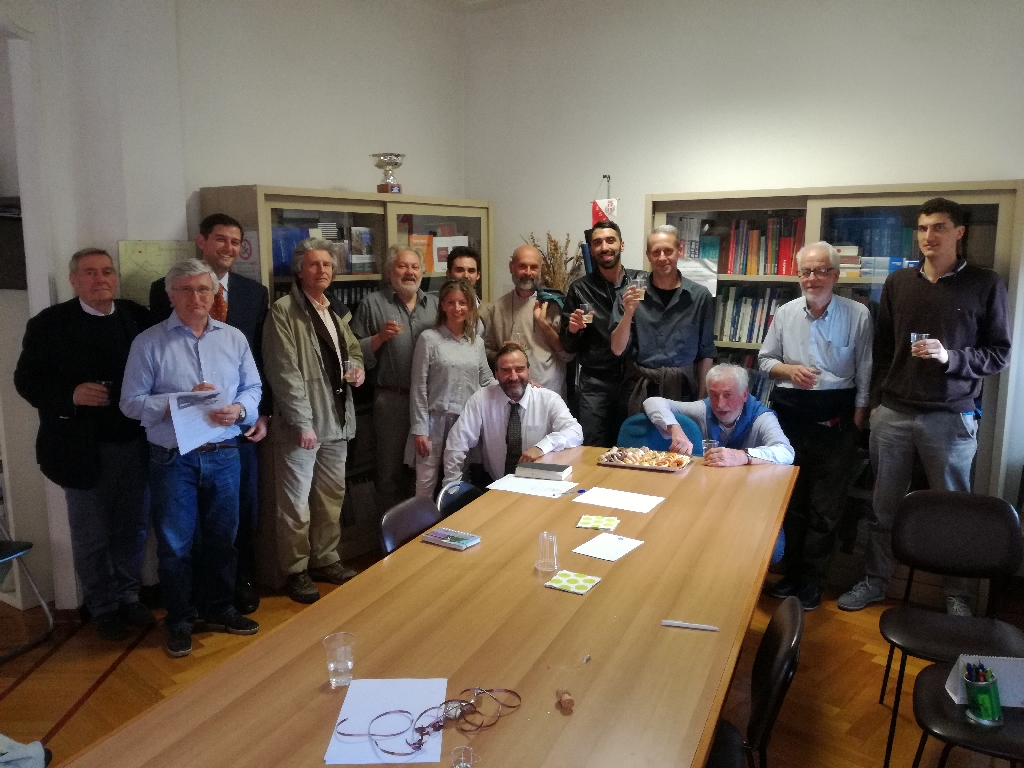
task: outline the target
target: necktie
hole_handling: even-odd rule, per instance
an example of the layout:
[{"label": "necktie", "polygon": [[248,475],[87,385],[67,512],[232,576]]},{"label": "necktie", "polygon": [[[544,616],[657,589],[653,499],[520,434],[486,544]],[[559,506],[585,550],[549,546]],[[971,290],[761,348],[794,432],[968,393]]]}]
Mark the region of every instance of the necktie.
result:
[{"label": "necktie", "polygon": [[518,403],[512,402],[506,432],[506,447],[505,474],[514,474],[522,452],[522,440],[520,407]]},{"label": "necktie", "polygon": [[218,285],[218,289],[215,295],[213,304],[210,313],[215,320],[222,322],[226,322],[227,312],[227,303],[224,297],[223,290],[223,285]]}]

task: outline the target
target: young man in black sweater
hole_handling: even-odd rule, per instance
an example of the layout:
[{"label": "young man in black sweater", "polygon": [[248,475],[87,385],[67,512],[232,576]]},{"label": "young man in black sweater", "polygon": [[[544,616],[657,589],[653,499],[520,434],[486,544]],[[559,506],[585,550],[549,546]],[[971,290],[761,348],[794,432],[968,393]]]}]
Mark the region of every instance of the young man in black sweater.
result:
[{"label": "young man in black sweater", "polygon": [[[915,452],[919,456],[932,490],[970,491],[970,470],[977,446],[976,400],[981,396],[983,379],[1007,367],[1011,344],[1007,291],[996,272],[967,264],[957,253],[957,244],[965,233],[964,214],[958,203],[937,197],[925,203],[919,211],[917,233],[923,260],[920,269],[901,269],[889,275],[884,285],[874,335],[870,453],[876,480],[873,500],[874,514],[866,556],[866,578],[838,599],[839,609],[858,610],[883,599],[895,565],[889,533],[897,505],[909,489]],[[947,612],[958,615],[969,615],[968,586],[963,579],[945,579]]]},{"label": "young man in black sweater", "polygon": [[138,601],[146,524],[142,506],[147,464],[147,443],[140,422],[126,418],[117,406],[128,353],[133,339],[150,325],[149,311],[132,301],[115,299],[119,280],[110,255],[99,249],[83,249],[72,256],[69,277],[77,298],[45,309],[29,321],[15,375],[17,392],[39,410],[40,424],[37,440],[37,459],[45,476],[65,490],[75,567],[84,595],[84,601],[102,639],[119,640],[130,634],[128,625],[145,626],[155,622],[150,610]]}]

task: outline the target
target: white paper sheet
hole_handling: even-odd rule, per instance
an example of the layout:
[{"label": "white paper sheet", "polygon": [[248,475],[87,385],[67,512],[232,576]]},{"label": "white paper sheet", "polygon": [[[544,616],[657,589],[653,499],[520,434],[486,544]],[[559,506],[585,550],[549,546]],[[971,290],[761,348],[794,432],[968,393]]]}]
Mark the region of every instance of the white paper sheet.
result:
[{"label": "white paper sheet", "polygon": [[572,550],[575,553],[614,562],[640,545],[644,542],[606,532],[599,535]]},{"label": "white paper sheet", "polygon": [[1024,658],[996,657],[969,655],[961,655],[948,676],[945,687],[947,692],[956,703],[963,705],[967,704],[963,667],[963,662],[977,664],[979,660],[988,668],[994,672],[999,691],[1001,707],[1024,707]]},{"label": "white paper sheet", "polygon": [[576,502],[617,509],[642,513],[647,513],[664,500],[664,497],[652,496],[598,487],[593,487],[573,500]]},{"label": "white paper sheet", "polygon": [[208,391],[175,393],[169,394],[169,406],[179,452],[185,454],[206,443],[221,441],[225,427],[211,422],[206,416],[211,412],[227,405],[223,390],[209,390]]},{"label": "white paper sheet", "polygon": [[489,489],[500,490],[529,495],[551,498],[558,498],[579,484],[567,481],[558,481],[519,477],[509,474],[491,483],[488,487]]},{"label": "white paper sheet", "polygon": [[[446,698],[447,678],[430,679],[356,679],[349,684],[347,693],[324,758],[327,765],[349,764],[436,763],[441,759],[442,733],[432,734],[420,750],[409,756],[392,756],[379,750],[372,739],[365,737],[340,737],[336,732],[366,734],[371,720],[378,715],[393,710],[407,710],[414,718],[429,708],[441,704]],[[374,732],[395,733],[408,721],[408,716],[392,715],[377,721],[374,725]],[[377,743],[390,751],[399,752],[411,751],[406,741],[411,737],[410,733],[388,739],[378,739]]]}]

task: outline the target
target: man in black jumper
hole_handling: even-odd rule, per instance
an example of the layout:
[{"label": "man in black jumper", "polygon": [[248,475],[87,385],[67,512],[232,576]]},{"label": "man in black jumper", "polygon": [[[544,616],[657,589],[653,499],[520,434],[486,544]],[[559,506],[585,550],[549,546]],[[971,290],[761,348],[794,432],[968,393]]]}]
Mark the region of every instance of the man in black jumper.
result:
[{"label": "man in black jumper", "polygon": [[155,623],[152,613],[138,599],[146,525],[142,504],[146,480],[147,444],[140,422],[126,418],[117,406],[128,353],[133,339],[151,323],[147,309],[129,300],[116,300],[118,278],[111,256],[101,249],[85,249],[73,254],[68,274],[77,298],[45,309],[28,322],[14,379],[18,393],[39,410],[40,425],[36,445],[38,462],[45,476],[65,489],[75,570],[84,593],[84,602],[102,638],[115,641],[129,636],[129,625],[144,626]]},{"label": "man in black jumper", "polygon": [[[578,417],[583,429],[585,445],[610,447],[616,444],[619,429],[625,417],[625,403],[621,394],[623,379],[622,359],[612,352],[610,343],[612,310],[617,296],[632,278],[644,276],[642,271],[625,269],[620,262],[624,245],[618,225],[606,220],[596,223],[590,233],[589,248],[597,269],[573,282],[569,287],[564,305],[561,338],[565,352],[575,355],[580,367],[577,395]],[[590,304],[593,315],[588,323],[581,305]]]},{"label": "man in black jumper", "polygon": [[[920,269],[901,269],[889,275],[884,285],[875,329],[871,393],[870,454],[876,480],[873,500],[874,514],[866,555],[866,578],[838,599],[839,609],[858,610],[883,599],[895,565],[891,545],[890,530],[896,506],[909,489],[915,451],[923,466],[932,490],[970,491],[970,470],[977,446],[976,400],[981,396],[983,378],[1000,372],[1008,365],[1011,343],[1007,291],[996,272],[967,264],[957,253],[957,242],[964,236],[964,213],[959,205],[942,197],[927,201],[919,211],[917,231],[919,245],[924,259]],[[971,615],[964,579],[945,579],[947,612],[958,615]],[[911,334],[929,334],[929,338],[911,343]]]},{"label": "man in black jumper", "polygon": [[[226,214],[211,214],[202,221],[196,241],[202,259],[218,276],[217,296],[210,314],[215,319],[235,327],[245,335],[263,383],[263,396],[260,403],[260,415],[255,425],[247,430],[237,442],[241,468],[238,530],[235,543],[238,554],[238,566],[236,579],[235,606],[241,614],[251,614],[259,607],[259,597],[253,583],[255,570],[255,532],[258,510],[258,464],[256,443],[266,436],[272,407],[271,394],[265,380],[262,353],[262,334],[269,303],[268,289],[260,283],[229,270],[240,255],[243,237],[241,223]],[[150,291],[150,306],[154,322],[161,322],[171,315],[171,306],[164,279],[160,278],[152,283]]]}]

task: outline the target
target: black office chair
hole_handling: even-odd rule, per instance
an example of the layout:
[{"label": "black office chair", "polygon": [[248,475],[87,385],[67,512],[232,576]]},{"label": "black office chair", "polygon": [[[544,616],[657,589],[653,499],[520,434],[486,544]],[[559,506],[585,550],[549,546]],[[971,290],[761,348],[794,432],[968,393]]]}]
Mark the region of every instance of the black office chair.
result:
[{"label": "black office chair", "polygon": [[890,647],[879,700],[883,704],[895,649],[902,651],[883,766],[888,768],[892,751],[907,657],[911,656],[935,663],[953,663],[962,654],[986,656],[1024,656],[1024,633],[1009,624],[991,618],[954,616],[908,605],[915,569],[942,575],[978,578],[1010,577],[1015,574],[1024,558],[1024,542],[1017,513],[1010,504],[998,498],[961,492],[925,490],[909,493],[897,506],[892,529],[892,547],[895,558],[910,568],[902,604],[888,609],[880,617],[879,630]]},{"label": "black office chair", "polygon": [[442,519],[446,518],[483,495],[484,491],[468,482],[462,481],[454,481],[443,487],[438,496],[436,504]]},{"label": "black office chair", "polygon": [[710,768],[741,768],[745,753],[750,768],[755,768],[754,753],[759,755],[758,766],[767,768],[767,748],[773,727],[797,667],[804,620],[804,612],[800,602],[794,595],[785,599],[774,614],[759,645],[754,661],[751,676],[751,711],[745,740],[735,726],[725,720],[719,721],[706,766]]},{"label": "black office chair", "polygon": [[929,735],[946,743],[937,768],[944,768],[952,747],[957,746],[996,758],[1009,761],[1011,768],[1016,768],[1018,761],[1024,761],[1024,708],[1003,708],[1003,724],[995,728],[979,726],[968,719],[965,705],[956,705],[944,687],[953,664],[933,664],[920,672],[915,681],[913,699],[915,718],[923,731],[913,766],[918,768]]},{"label": "black office chair", "polygon": [[431,499],[423,497],[413,497],[394,506],[383,515],[380,525],[380,537],[382,549],[385,555],[390,554],[440,521],[441,518],[437,508]]},{"label": "black office chair", "polygon": [[[31,640],[0,655],[0,664],[5,662],[45,642],[50,636],[54,630],[55,624],[54,617],[47,603],[43,598],[27,566],[22,558],[33,546],[31,542],[17,541],[12,541],[6,528],[0,523],[0,565],[11,562],[11,566],[18,565],[34,593],[46,616],[48,621],[47,629],[42,634]],[[1,582],[6,573],[2,573],[0,577]]]}]

